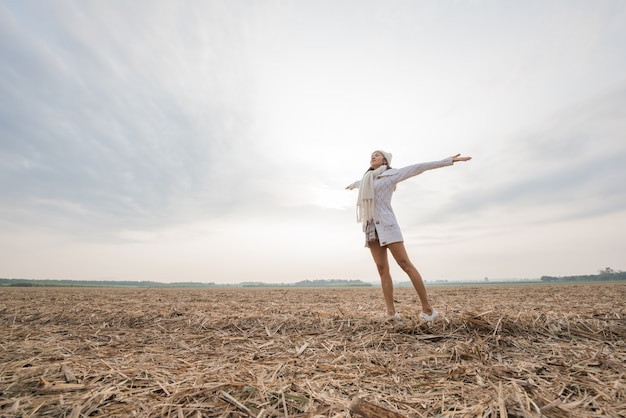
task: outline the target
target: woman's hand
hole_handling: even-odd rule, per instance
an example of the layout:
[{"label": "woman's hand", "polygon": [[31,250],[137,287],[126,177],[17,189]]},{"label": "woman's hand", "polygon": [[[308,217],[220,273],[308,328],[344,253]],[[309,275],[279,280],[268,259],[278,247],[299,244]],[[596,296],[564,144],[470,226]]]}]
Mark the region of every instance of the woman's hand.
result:
[{"label": "woman's hand", "polygon": [[463,162],[468,161],[472,159],[472,157],[466,156],[468,157],[463,157],[459,156],[462,154],[457,154],[452,157],[453,164],[455,162]]}]

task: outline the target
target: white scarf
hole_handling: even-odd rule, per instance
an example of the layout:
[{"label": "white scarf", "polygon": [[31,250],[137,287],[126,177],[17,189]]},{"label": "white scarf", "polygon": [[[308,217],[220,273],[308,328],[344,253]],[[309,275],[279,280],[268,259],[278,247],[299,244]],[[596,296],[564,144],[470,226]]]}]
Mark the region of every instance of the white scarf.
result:
[{"label": "white scarf", "polygon": [[387,165],[383,165],[374,170],[368,170],[364,175],[359,186],[359,192],[357,202],[357,222],[362,222],[364,226],[368,221],[373,219],[374,211],[374,190],[373,181],[387,169]]}]

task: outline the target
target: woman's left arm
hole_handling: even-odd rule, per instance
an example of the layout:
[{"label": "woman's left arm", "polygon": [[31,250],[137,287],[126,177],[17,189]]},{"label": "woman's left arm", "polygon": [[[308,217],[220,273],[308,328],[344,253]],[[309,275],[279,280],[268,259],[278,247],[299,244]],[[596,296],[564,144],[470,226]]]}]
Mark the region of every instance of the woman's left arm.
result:
[{"label": "woman's left arm", "polygon": [[428,162],[416,164],[402,168],[396,170],[396,178],[394,179],[396,183],[404,180],[411,177],[416,176],[426,171],[443,167],[453,165],[454,162],[469,161],[472,157],[463,157],[459,154],[458,154],[439,161]]},{"label": "woman's left arm", "polygon": [[461,154],[456,154],[456,155],[452,157],[453,164],[455,162],[464,162],[468,161],[472,159],[473,158],[469,156],[463,157],[462,158]]}]

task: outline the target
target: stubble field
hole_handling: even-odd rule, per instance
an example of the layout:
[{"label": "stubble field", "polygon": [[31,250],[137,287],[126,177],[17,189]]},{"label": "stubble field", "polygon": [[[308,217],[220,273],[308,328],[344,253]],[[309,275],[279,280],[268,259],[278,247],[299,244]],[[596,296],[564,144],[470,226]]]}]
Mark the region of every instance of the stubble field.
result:
[{"label": "stubble field", "polygon": [[417,299],[412,288],[396,288],[397,307],[404,319],[392,322],[385,320],[380,288],[337,289],[222,289],[0,288],[0,417],[52,416],[163,417],[475,417],[626,417],[626,284],[573,285],[544,285],[440,287],[428,288],[433,304],[446,318],[431,325],[419,320]]}]

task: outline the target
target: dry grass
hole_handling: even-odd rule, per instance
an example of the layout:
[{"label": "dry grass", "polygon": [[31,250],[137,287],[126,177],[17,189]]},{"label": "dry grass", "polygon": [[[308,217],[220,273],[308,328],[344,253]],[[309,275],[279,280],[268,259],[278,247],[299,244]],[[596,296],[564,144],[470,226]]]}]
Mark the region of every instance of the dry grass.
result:
[{"label": "dry grass", "polygon": [[419,321],[415,294],[411,288],[396,289],[397,308],[405,319],[395,322],[384,321],[381,289],[157,289],[23,288],[0,288],[0,417],[54,416],[227,417],[358,417],[348,407],[355,396],[407,417],[602,417],[626,416],[626,328],[626,284],[601,284],[593,285],[544,285],[429,288],[432,302],[448,318],[431,325]]}]

